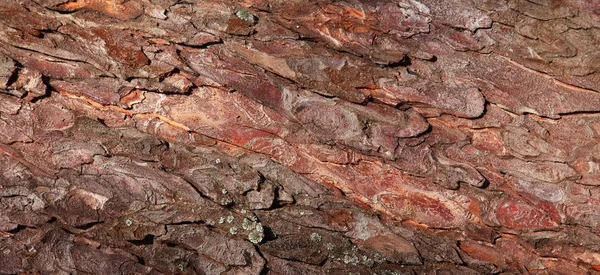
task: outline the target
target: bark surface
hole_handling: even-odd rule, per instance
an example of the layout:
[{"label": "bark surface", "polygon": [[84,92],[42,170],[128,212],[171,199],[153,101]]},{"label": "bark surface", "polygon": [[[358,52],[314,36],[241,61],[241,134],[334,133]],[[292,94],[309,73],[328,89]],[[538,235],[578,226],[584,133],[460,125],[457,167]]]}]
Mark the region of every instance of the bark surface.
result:
[{"label": "bark surface", "polygon": [[555,274],[597,274],[600,269],[600,7],[594,0],[419,0],[381,1],[219,0],[197,1],[163,0],[3,0],[0,9],[0,273],[71,274],[478,274],[502,273]]}]

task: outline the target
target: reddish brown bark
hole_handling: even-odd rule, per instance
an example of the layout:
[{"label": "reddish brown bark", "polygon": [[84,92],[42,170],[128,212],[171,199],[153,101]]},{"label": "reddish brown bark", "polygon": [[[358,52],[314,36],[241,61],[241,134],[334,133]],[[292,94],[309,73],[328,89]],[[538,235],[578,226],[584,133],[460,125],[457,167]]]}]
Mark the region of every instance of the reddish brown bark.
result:
[{"label": "reddish brown bark", "polygon": [[600,7],[595,1],[493,1],[477,0],[429,1],[300,1],[52,0],[25,0],[0,2],[0,231],[1,273],[53,273],[320,274],[478,274],[482,273],[595,274],[600,270],[599,138],[600,124]]}]

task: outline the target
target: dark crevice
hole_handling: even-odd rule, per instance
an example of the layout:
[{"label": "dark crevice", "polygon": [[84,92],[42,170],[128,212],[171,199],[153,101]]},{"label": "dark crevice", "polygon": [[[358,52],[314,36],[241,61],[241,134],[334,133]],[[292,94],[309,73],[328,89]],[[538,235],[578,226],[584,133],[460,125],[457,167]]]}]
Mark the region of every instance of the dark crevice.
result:
[{"label": "dark crevice", "polygon": [[136,257],[137,261],[138,264],[145,265],[145,259],[144,261],[143,257],[137,255],[133,255]]},{"label": "dark crevice", "polygon": [[346,55],[350,55],[359,58],[363,58],[363,55],[358,53],[353,52],[349,50],[337,48],[329,47],[332,49],[341,54]]},{"label": "dark crevice", "polygon": [[12,234],[16,234],[22,231],[27,228],[29,227],[19,224],[16,228],[6,231],[7,232]]},{"label": "dark crevice", "polygon": [[205,225],[205,222],[200,220],[196,221],[184,221],[171,223],[165,224],[168,225]]},{"label": "dark crevice", "polygon": [[315,37],[303,36],[300,34],[299,33],[299,38],[295,40],[307,42],[317,43],[321,42],[320,39],[319,39]]},{"label": "dark crevice", "polygon": [[263,231],[264,235],[262,240],[261,243],[265,243],[269,241],[271,241],[277,239],[277,235],[276,234],[271,227],[263,225]]},{"label": "dark crevice", "polygon": [[[17,194],[12,194],[10,195],[5,195],[0,197],[1,198],[9,198],[22,197],[26,197],[25,195]],[[14,144],[14,141],[13,143],[9,143],[8,145]]]},{"label": "dark crevice", "polygon": [[385,68],[390,68],[407,67],[411,65],[412,63],[411,59],[408,55],[404,55],[404,57],[400,60],[396,62],[392,62],[387,64],[381,64],[380,67]]},{"label": "dark crevice", "polygon": [[272,274],[269,271],[269,267],[266,265],[265,265],[259,274],[260,275],[265,275]]},{"label": "dark crevice", "polygon": [[209,42],[199,45],[191,45],[183,43],[181,44],[177,44],[179,45],[195,49],[207,49],[212,46],[217,45],[221,45],[225,43],[220,39],[218,40],[220,41]]},{"label": "dark crevice", "polygon": [[61,7],[62,5],[63,7],[66,3],[73,2],[72,0],[68,0],[70,1],[65,1],[65,3],[61,3],[56,5],[52,7],[48,7],[47,9],[60,14],[71,14],[77,12],[77,11],[66,10]]},{"label": "dark crevice", "polygon": [[[267,209],[265,210],[273,210],[278,209],[284,207],[290,203],[282,203],[281,202],[279,193],[278,190],[283,188],[279,186],[276,186],[274,192],[274,197],[272,205]],[[292,199],[295,201],[295,198]],[[291,203],[291,204],[295,203],[293,202]]]},{"label": "dark crevice", "polygon": [[103,125],[103,126],[108,128],[109,127],[106,123],[104,119],[100,118],[95,119],[102,125]]},{"label": "dark crevice", "polygon": [[15,66],[15,68],[10,76],[7,81],[5,85],[6,87],[10,87],[13,84],[18,80],[19,72],[20,70],[18,66]]},{"label": "dark crevice", "polygon": [[562,117],[574,116],[581,115],[600,115],[600,111],[572,111],[574,112],[568,112],[560,113],[558,114]]},{"label": "dark crevice", "polygon": [[44,75],[42,75],[41,78],[46,88],[43,95],[40,95],[36,97],[31,100],[32,103],[35,103],[50,96],[51,93],[55,90],[50,84],[50,78]]},{"label": "dark crevice", "polygon": [[103,224],[105,222],[101,221],[96,221],[98,222],[92,222],[77,226],[75,226],[73,227],[82,230],[87,230],[99,224]]},{"label": "dark crevice", "polygon": [[144,238],[140,240],[128,240],[126,241],[134,245],[139,246],[153,245],[156,236],[152,234],[147,234],[149,235],[144,236]]},{"label": "dark crevice", "polygon": [[326,94],[322,92],[317,90],[315,90],[311,91],[311,92],[325,98],[332,99],[338,98],[337,96],[329,94]]},{"label": "dark crevice", "polygon": [[158,80],[160,81],[158,82],[162,82],[167,78],[176,74],[178,74],[182,71],[178,68],[174,68],[174,69],[167,73],[165,73],[159,76]]},{"label": "dark crevice", "polygon": [[194,85],[193,86],[186,90],[181,92],[173,92],[163,91],[159,89],[140,88],[138,89],[149,93],[153,93],[167,95],[191,95],[193,88],[197,86]]}]

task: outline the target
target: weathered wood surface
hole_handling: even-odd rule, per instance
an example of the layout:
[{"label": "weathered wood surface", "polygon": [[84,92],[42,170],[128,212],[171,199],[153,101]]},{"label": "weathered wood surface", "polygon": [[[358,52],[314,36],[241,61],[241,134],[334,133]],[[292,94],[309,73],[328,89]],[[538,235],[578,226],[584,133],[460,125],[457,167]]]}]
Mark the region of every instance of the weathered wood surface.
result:
[{"label": "weathered wood surface", "polygon": [[163,0],[0,0],[0,273],[85,274],[147,273],[250,274],[475,274],[481,273],[596,274],[600,267],[600,3],[590,0],[319,1],[227,0],[191,1]]}]

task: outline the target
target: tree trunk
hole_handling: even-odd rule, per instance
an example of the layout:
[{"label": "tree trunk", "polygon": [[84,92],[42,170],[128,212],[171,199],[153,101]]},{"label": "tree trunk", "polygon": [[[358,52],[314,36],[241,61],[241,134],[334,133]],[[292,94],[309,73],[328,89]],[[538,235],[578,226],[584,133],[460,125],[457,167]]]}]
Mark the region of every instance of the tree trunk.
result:
[{"label": "tree trunk", "polygon": [[482,273],[597,274],[600,266],[600,8],[596,1],[571,0],[335,1],[216,0],[200,1],[162,0],[4,0],[0,6],[0,274],[118,274],[326,274],[477,274]]}]

